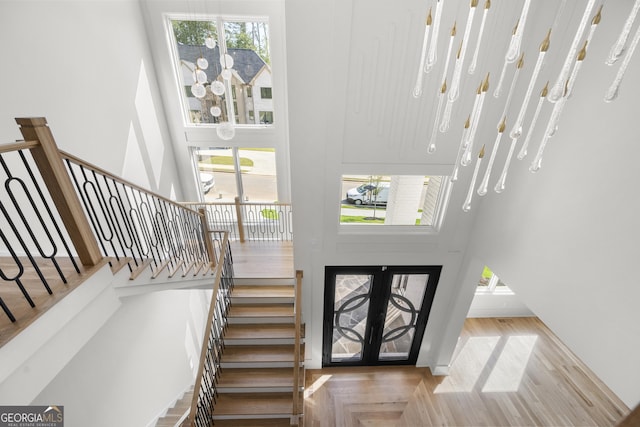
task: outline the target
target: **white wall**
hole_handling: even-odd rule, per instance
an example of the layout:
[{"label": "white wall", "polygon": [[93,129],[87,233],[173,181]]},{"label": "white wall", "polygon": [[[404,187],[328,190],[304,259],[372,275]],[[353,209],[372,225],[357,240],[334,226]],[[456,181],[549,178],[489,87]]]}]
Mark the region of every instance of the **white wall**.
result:
[{"label": "white wall", "polygon": [[[525,164],[512,169],[507,191],[502,195],[490,194],[483,203],[468,255],[470,259],[477,258],[494,269],[532,311],[538,316],[631,408],[640,401],[640,339],[640,290],[637,271],[640,235],[637,160],[640,155],[638,113],[640,58],[637,52],[631,63],[618,100],[610,104],[603,103],[602,99],[618,68],[605,66],[604,61],[631,6],[629,1],[622,5],[616,2],[605,5],[601,26],[588,53],[583,74],[579,77],[574,94],[568,103],[557,133],[547,147],[541,169],[535,176],[526,170],[531,158],[531,153]],[[536,149],[541,137],[539,133],[534,139]]]},{"label": "white wall", "polygon": [[0,49],[3,53],[3,66],[0,72],[0,144],[22,139],[14,117],[45,116],[60,148],[144,187],[173,198],[181,196],[182,192],[176,170],[172,146],[165,119],[139,5],[135,0],[109,1],[0,1]]},{"label": "white wall", "polygon": [[[113,275],[109,266],[105,264],[82,284],[45,312],[24,330],[0,348],[0,402],[5,405],[25,405],[30,403],[76,355],[79,350],[83,347],[120,307],[121,302],[112,287]],[[122,273],[117,276],[121,280],[129,280]]]},{"label": "white wall", "polygon": [[100,427],[123,426],[139,427],[146,425],[170,406],[180,393],[193,384],[202,338],[202,326],[207,314],[210,291],[162,291],[124,299],[121,307],[102,328],[35,399],[32,404],[48,405],[54,402],[65,406],[66,424],[71,427],[90,426]]},{"label": "white wall", "polygon": [[[446,175],[454,168],[439,158],[417,157],[410,147],[413,143],[399,138],[375,142],[396,147],[394,155],[389,157],[387,149],[378,151],[369,138],[349,134],[345,110],[353,95],[346,78],[345,67],[355,56],[351,46],[352,2],[344,1],[286,1],[287,42],[290,140],[292,179],[292,199],[295,211],[294,228],[294,249],[295,267],[304,271],[303,293],[304,297],[304,317],[307,327],[307,367],[314,368],[321,366],[324,267],[336,265],[444,265],[419,356],[418,365],[447,366],[459,332],[459,326],[454,320],[463,322],[469,306],[457,303],[460,297],[459,275],[468,233],[472,224],[473,215],[464,215],[459,207],[464,201],[464,188],[454,186],[449,212],[439,234],[407,232],[397,229],[339,227],[339,202],[341,198],[341,176],[346,174],[377,175]],[[451,321],[457,331],[447,333],[455,338],[444,340]],[[363,161],[353,153],[366,153],[367,159]],[[331,31],[327,31],[327,22],[331,22]],[[360,7],[367,8],[366,3],[360,2]],[[383,58],[388,51],[379,51]],[[386,27],[379,37],[384,38]]]},{"label": "white wall", "polygon": [[[548,147],[542,170],[535,177],[527,171],[528,164],[513,162],[504,195],[489,194],[482,200],[474,199],[472,212],[462,215],[461,208],[472,168],[463,168],[459,182],[455,184],[442,229],[437,235],[412,235],[400,232],[350,231],[337,225],[341,174],[446,174],[451,172],[448,150],[458,144],[440,135],[438,150],[430,159],[424,153],[430,114],[427,106],[414,108],[409,94],[413,81],[405,69],[414,69],[420,34],[422,15],[411,14],[412,1],[403,6],[359,1],[286,1],[292,192],[295,211],[295,268],[304,270],[305,319],[309,335],[306,352],[310,367],[318,367],[321,359],[324,265],[443,264],[443,270],[418,362],[445,373],[484,265],[490,265],[534,313],[542,318],[630,407],[639,401],[640,368],[638,363],[640,327],[639,292],[633,266],[637,261],[640,226],[635,218],[639,205],[637,196],[638,120],[637,52],[622,89],[621,97],[614,105],[603,104],[602,97],[618,69],[602,64],[628,13],[631,2],[608,4],[558,131]],[[490,147],[495,138],[495,125],[489,125],[477,137]],[[482,122],[497,123],[502,110],[495,108]],[[497,174],[506,154],[504,146],[495,162]],[[501,59],[492,64],[492,76],[499,75]],[[570,34],[553,48],[568,48]],[[536,150],[540,134],[534,136],[530,153]],[[471,250],[466,247],[473,228]],[[543,122],[550,112],[547,106],[542,117]],[[551,64],[559,70],[560,59]],[[364,26],[370,33],[358,33]]]}]

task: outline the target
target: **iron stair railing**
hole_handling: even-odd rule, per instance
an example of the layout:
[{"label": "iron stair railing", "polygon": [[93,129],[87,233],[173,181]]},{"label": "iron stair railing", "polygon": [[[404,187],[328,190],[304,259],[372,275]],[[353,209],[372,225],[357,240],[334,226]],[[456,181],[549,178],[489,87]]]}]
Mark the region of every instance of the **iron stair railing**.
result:
[{"label": "iron stair railing", "polygon": [[[132,279],[150,267],[153,279],[166,268],[169,278],[177,273],[199,275],[212,274],[215,263],[215,245],[210,239],[204,212],[198,212],[148,191],[58,149],[54,138],[45,118],[22,118],[16,119],[25,140],[0,146],[0,196],[0,282],[14,283],[32,308],[36,305],[23,282],[32,275],[38,278],[48,293],[52,293],[52,281],[66,283],[72,274],[78,276],[83,269],[97,268],[107,260],[115,267],[128,266]],[[0,292],[0,307],[10,322],[16,322],[16,317]],[[72,267],[62,269],[61,260]]]},{"label": "iron stair railing", "polygon": [[219,379],[222,353],[224,348],[224,337],[227,327],[227,318],[231,302],[230,298],[234,283],[233,265],[229,241],[229,232],[225,231],[221,232],[214,231],[218,236],[222,235],[222,239],[218,238],[213,239],[216,245],[217,264],[215,278],[209,311],[205,329],[198,371],[194,388],[193,398],[187,422],[189,426],[203,427],[212,425],[214,407],[218,395],[217,386]]}]

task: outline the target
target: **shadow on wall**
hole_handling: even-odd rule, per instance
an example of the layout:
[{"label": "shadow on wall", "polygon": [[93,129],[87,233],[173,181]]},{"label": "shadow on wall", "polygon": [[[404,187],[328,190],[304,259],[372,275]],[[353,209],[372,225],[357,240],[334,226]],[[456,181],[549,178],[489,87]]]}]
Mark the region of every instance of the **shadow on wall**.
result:
[{"label": "shadow on wall", "polygon": [[[136,115],[130,123],[125,155],[123,161],[122,177],[142,187],[169,197],[175,199],[175,186],[171,179],[172,174],[161,173],[165,167],[172,169],[175,167],[167,162],[173,162],[172,152],[166,157],[166,145],[171,142],[163,140],[162,124],[158,117],[158,113],[151,88],[150,79],[143,60],[141,60],[135,99]],[[162,182],[164,177],[167,182]]]}]

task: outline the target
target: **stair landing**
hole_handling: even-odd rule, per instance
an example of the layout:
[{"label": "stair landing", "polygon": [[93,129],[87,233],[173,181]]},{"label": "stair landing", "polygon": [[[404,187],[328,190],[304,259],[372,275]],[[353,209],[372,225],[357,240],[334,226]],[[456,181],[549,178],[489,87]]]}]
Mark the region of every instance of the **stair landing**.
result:
[{"label": "stair landing", "polygon": [[288,278],[295,277],[295,273],[293,259],[293,243],[288,241],[249,241],[241,243],[237,241],[230,242],[234,265],[234,275],[236,279],[251,278]]}]

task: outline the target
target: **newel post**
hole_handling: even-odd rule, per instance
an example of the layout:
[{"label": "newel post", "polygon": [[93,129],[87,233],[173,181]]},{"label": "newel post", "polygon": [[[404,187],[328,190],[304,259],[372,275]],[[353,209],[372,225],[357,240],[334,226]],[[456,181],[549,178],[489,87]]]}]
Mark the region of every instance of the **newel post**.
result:
[{"label": "newel post", "polygon": [[241,204],[240,199],[239,197],[235,197],[235,205],[237,217],[238,230],[240,242],[243,243],[245,240],[243,218],[243,212]]},{"label": "newel post", "polygon": [[210,267],[215,269],[216,263],[216,257],[210,231],[208,222],[206,212],[204,208],[198,208],[198,213],[200,214],[202,226],[205,242],[207,252],[210,259]]},{"label": "newel post", "polygon": [[45,118],[15,118],[18,124],[25,141],[38,141],[39,145],[30,151],[37,166],[65,227],[83,265],[88,266],[96,265],[103,257],[93,232],[83,210],[81,203],[74,188],[50,129]]}]

